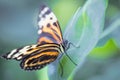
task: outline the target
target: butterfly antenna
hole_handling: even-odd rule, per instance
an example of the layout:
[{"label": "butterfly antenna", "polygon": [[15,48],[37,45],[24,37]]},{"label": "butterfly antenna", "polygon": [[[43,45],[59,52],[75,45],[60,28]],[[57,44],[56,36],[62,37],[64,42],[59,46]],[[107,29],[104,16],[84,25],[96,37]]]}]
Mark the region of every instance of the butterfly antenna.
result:
[{"label": "butterfly antenna", "polygon": [[76,45],[70,42],[69,44],[76,48],[80,48],[80,45]]},{"label": "butterfly antenna", "polygon": [[77,66],[77,63],[74,62],[66,52],[65,51],[66,56],[70,59],[73,64]]}]

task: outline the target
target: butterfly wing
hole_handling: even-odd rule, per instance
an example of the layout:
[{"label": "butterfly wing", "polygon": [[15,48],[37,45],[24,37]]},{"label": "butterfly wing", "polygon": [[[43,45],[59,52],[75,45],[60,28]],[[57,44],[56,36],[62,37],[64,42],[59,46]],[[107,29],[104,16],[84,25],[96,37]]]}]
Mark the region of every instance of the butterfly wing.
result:
[{"label": "butterfly wing", "polygon": [[7,54],[6,54],[1,57],[8,59],[14,59],[16,60],[21,61],[20,65],[22,69],[27,70],[35,70],[43,68],[44,66],[52,62],[56,59],[60,52],[60,51],[59,47],[60,48],[58,44],[47,44],[43,45],[36,45],[26,46],[22,48],[12,50],[12,51]]},{"label": "butterfly wing", "polygon": [[3,58],[8,59],[14,59],[18,61],[19,61],[26,57],[30,55],[32,55],[32,53],[34,53],[40,49],[41,48],[37,47],[39,45],[29,45],[31,46],[20,47],[22,48],[15,49],[10,52],[6,53],[8,54],[2,55]]},{"label": "butterfly wing", "polygon": [[54,61],[58,56],[60,52],[61,53],[60,45],[63,41],[61,32],[59,25],[59,24],[55,15],[51,11],[48,7],[44,6],[43,6],[39,15],[38,22],[39,29],[38,32],[39,35],[38,44],[34,45],[27,46],[19,48],[20,49],[15,49],[10,52],[9,53],[2,56],[3,58],[10,59],[14,59],[20,61],[21,61],[20,65],[22,69],[29,70],[36,70],[41,68],[47,64]]},{"label": "butterfly wing", "polygon": [[35,52],[34,54],[30,55],[23,59],[20,65],[21,67],[22,68],[26,70],[37,70],[42,68],[48,64],[54,61],[55,61],[58,56],[60,52],[59,49],[59,45],[55,44],[48,44],[50,45],[46,44],[41,46],[40,45],[41,49],[40,50]]},{"label": "butterfly wing", "polygon": [[63,40],[61,30],[58,22],[56,17],[52,11],[47,7],[46,6],[42,6],[42,7],[39,14],[38,20],[38,24],[39,30],[38,31],[39,37],[38,42],[39,44],[54,43],[59,44],[63,42]]}]

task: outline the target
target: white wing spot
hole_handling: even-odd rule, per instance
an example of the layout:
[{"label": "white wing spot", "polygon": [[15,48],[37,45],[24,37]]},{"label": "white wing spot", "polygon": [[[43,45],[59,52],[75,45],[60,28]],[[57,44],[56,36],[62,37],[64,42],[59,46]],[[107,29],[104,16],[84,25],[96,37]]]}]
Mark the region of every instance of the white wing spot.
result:
[{"label": "white wing spot", "polygon": [[16,59],[19,60],[23,57],[21,56]]},{"label": "white wing spot", "polygon": [[42,30],[38,30],[38,34],[41,34],[42,32]]},{"label": "white wing spot", "polygon": [[17,58],[17,56],[19,60],[19,56],[22,54],[26,53],[27,51],[30,47],[31,46],[25,46],[23,49],[19,50],[19,52],[15,54],[14,54],[12,58]]},{"label": "white wing spot", "polygon": [[[51,12],[48,16],[47,14],[45,18],[41,18],[41,19],[38,23],[39,28],[43,27],[41,26],[45,26],[49,23],[52,23],[57,21],[57,19],[55,15]],[[50,20],[51,16],[53,18],[54,19]]]},{"label": "white wing spot", "polygon": [[[41,28],[43,27],[47,27],[45,26],[49,23],[52,24],[57,21],[57,19],[53,12],[49,11],[51,12],[48,14],[44,14],[50,9],[47,7],[45,7],[41,12],[39,15],[40,21],[38,21],[38,28],[39,26],[38,34],[41,34],[42,32]],[[41,17],[44,15],[46,17]],[[51,17],[52,19],[53,20],[50,19]]]},{"label": "white wing spot", "polygon": [[32,45],[31,49],[32,48],[36,48],[37,45]]},{"label": "white wing spot", "polygon": [[45,23],[45,19],[43,18],[41,18],[41,19],[38,23],[39,28],[42,28],[42,25],[46,24]]},{"label": "white wing spot", "polygon": [[19,52],[12,57],[12,58],[16,58],[20,55],[23,54]]},{"label": "white wing spot", "polygon": [[46,10],[49,10],[48,6],[47,8],[46,6],[41,12],[41,14],[46,14],[44,13],[48,11]]},{"label": "white wing spot", "polygon": [[13,49],[15,50],[12,50],[10,54],[8,56],[9,59],[17,50],[18,49]]}]

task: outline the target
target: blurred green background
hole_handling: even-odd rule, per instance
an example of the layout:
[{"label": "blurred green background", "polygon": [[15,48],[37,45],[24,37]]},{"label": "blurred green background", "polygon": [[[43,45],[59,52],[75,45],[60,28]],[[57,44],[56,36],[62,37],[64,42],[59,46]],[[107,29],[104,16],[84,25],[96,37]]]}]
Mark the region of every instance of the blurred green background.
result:
[{"label": "blurred green background", "polygon": [[[79,6],[83,6],[86,1],[87,0],[43,0],[45,1],[37,0],[0,0],[0,54],[3,54],[8,52],[15,48],[19,48],[19,47],[31,44],[35,44],[37,40],[38,37],[37,32],[37,18],[39,9],[41,4],[47,4],[53,11],[56,15],[60,23],[63,33],[65,29],[65,27]],[[118,44],[120,45],[120,41],[117,43],[114,41],[117,37],[119,41],[120,39],[120,24],[118,29],[112,33],[112,36],[116,38],[112,38],[109,35],[99,41],[98,45],[94,48],[86,59],[85,63],[83,65],[80,70],[79,75],[79,79],[76,76],[76,80],[116,80],[120,80],[120,47]],[[0,59],[0,80],[22,80],[20,79],[27,80],[47,80],[46,75],[47,74],[44,69],[37,71],[33,71],[31,72],[22,70],[19,66],[19,62],[15,61],[7,61],[3,59]],[[105,16],[105,29],[113,22],[119,19],[120,19],[120,0],[109,0],[109,1]]]}]

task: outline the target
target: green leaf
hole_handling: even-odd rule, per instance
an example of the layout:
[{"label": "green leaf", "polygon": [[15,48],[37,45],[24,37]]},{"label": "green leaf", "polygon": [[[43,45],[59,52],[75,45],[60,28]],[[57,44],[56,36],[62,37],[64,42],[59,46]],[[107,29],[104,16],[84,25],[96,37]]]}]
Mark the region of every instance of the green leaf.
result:
[{"label": "green leaf", "polygon": [[116,46],[113,39],[109,39],[107,43],[103,46],[101,47],[97,47],[93,49],[89,55],[90,56],[101,59],[107,59],[113,57],[113,55],[114,55],[118,52],[118,48]]},{"label": "green leaf", "polygon": [[[63,68],[61,69],[60,65],[58,60],[52,64],[48,67],[49,71],[48,69],[49,79],[52,80],[79,80],[75,78],[77,76],[78,79],[79,75],[80,74],[75,74],[80,71],[81,70],[79,70],[85,60],[86,57],[90,52],[96,45],[98,41],[100,36],[103,29],[104,20],[105,12],[107,5],[108,0],[88,0],[83,7],[78,9],[73,17],[66,28],[64,35],[64,39],[65,39],[77,46],[80,46],[80,48],[73,47],[72,44],[69,50],[67,52],[71,59],[79,65],[75,66],[66,55],[64,55],[61,61],[62,63]],[[61,72],[63,69],[63,75],[61,78]]]},{"label": "green leaf", "polygon": [[48,78],[47,71],[47,67],[46,67],[41,70],[37,71],[37,76],[39,80],[50,80]]}]

